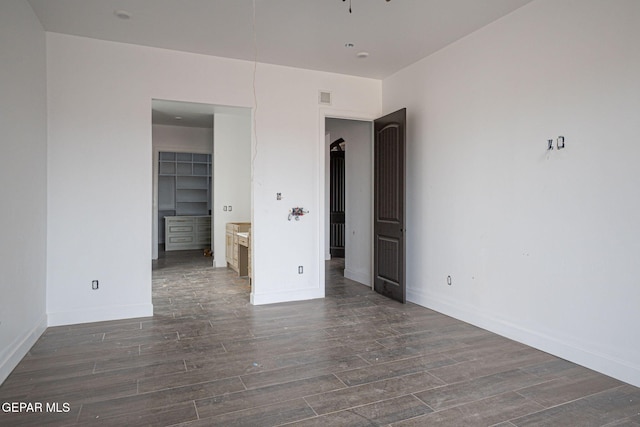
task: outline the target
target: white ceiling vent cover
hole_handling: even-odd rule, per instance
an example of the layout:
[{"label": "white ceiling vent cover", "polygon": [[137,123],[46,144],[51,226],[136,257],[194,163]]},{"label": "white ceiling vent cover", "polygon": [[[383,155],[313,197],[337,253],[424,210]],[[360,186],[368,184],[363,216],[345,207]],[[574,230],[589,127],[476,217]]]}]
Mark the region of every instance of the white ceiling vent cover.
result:
[{"label": "white ceiling vent cover", "polygon": [[331,92],[327,91],[319,91],[319,104],[327,105],[331,105],[332,103],[332,96]]}]

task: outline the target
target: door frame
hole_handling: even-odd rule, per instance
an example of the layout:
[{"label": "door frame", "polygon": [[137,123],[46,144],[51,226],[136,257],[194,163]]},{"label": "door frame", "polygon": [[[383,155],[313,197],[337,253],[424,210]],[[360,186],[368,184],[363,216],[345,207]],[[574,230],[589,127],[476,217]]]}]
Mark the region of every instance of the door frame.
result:
[{"label": "door frame", "polygon": [[[380,113],[366,113],[335,109],[322,106],[319,110],[319,123],[318,148],[319,152],[318,156],[319,160],[318,177],[318,203],[320,215],[319,216],[317,234],[319,241],[317,256],[319,263],[318,274],[319,272],[319,285],[322,289],[322,293],[324,297],[325,279],[325,233],[326,229],[325,225],[324,212],[328,207],[325,201],[326,192],[325,189],[325,171],[328,154],[325,139],[326,131],[325,120],[329,118],[336,119],[364,121],[370,122],[373,127],[373,121],[379,117]],[[371,190],[373,193],[373,187],[374,179],[373,172],[374,160],[372,156],[371,163],[371,175],[369,179]],[[369,211],[371,216],[371,235],[373,240],[373,197]],[[370,250],[371,269],[370,274],[373,279],[373,249]],[[372,131],[372,137],[370,143],[373,151],[374,135]],[[371,281],[371,289],[373,289],[373,280]],[[371,249],[374,241],[371,240]]]}]

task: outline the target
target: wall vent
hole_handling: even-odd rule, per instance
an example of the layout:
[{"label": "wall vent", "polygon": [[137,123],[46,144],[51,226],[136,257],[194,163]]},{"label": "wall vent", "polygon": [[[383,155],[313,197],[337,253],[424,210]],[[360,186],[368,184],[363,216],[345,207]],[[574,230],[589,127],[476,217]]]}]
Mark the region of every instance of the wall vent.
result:
[{"label": "wall vent", "polygon": [[319,104],[327,105],[331,105],[332,103],[331,97],[331,92],[325,91],[319,91]]}]

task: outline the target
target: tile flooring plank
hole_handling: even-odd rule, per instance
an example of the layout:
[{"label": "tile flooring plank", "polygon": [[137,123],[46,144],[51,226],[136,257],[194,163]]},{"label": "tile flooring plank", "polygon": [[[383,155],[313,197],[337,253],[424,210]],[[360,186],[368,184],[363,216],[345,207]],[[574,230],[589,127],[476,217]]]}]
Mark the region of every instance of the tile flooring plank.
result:
[{"label": "tile flooring plank", "polygon": [[[531,348],[520,350],[503,352],[482,358],[448,365],[430,370],[431,373],[449,384],[468,380],[497,373],[528,366],[551,360],[553,356]],[[448,354],[455,359],[455,356],[447,352],[443,354]]]},{"label": "tile flooring plank", "polygon": [[349,386],[359,385],[414,373],[421,372],[455,364],[455,361],[441,354],[420,356],[376,365],[348,371],[336,373],[336,376]]},{"label": "tile flooring plank", "polygon": [[73,402],[75,405],[96,401],[134,395],[137,393],[137,382],[135,378],[123,376],[112,377],[97,375],[85,377],[74,377],[63,380],[57,380],[37,385],[28,395],[29,401],[53,401],[51,400]]},{"label": "tile flooring plank", "polygon": [[258,370],[258,368],[253,366],[251,362],[247,360],[233,360],[221,363],[212,358],[210,363],[206,364],[199,362],[199,367],[195,369],[189,360],[187,363],[188,371],[180,373],[164,375],[148,378],[138,380],[139,393],[144,393],[194,384],[202,383],[230,377],[237,377],[253,370]]},{"label": "tile flooring plank", "polygon": [[132,426],[171,426],[190,421],[197,420],[197,413],[193,402],[189,401],[174,405],[166,406],[159,408],[153,408],[110,417],[102,417],[98,415],[93,419],[82,422],[76,425],[83,426],[111,426],[115,427]]},{"label": "tile flooring plank", "polygon": [[190,385],[155,392],[140,394],[123,398],[113,399],[87,404],[83,406],[79,419],[84,422],[100,417],[108,417],[126,414],[150,409],[161,408],[168,405],[236,392],[245,389],[239,378],[229,378],[226,379]]},{"label": "tile flooring plank", "polygon": [[339,373],[346,370],[357,368],[370,365],[366,361],[357,356],[346,356],[322,362],[318,362],[303,364],[262,372],[242,375],[241,378],[247,388],[250,389],[262,387],[316,376],[333,373]]},{"label": "tile flooring plank", "polygon": [[588,372],[595,372],[588,369],[570,362],[562,359],[554,358],[554,359],[525,367],[519,368],[524,372],[530,373],[542,379],[554,379],[567,376],[584,374]]},{"label": "tile flooring plank", "polygon": [[555,426],[562,425],[601,426],[634,417],[640,414],[640,389],[628,385],[625,385],[611,389],[592,395],[525,416],[510,421],[518,427],[529,426]]},{"label": "tile flooring plank", "polygon": [[317,377],[294,381],[288,383],[275,385],[249,390],[226,394],[220,394],[210,398],[196,400],[196,407],[201,418],[205,418],[251,408],[294,399],[319,393],[340,389],[346,387],[333,375],[323,375]]},{"label": "tile flooring plank", "polygon": [[293,333],[288,333],[279,335],[255,338],[251,339],[227,341],[223,344],[228,352],[237,353],[256,351],[267,353],[271,351],[288,352],[303,351],[312,348],[317,348],[325,345],[331,338],[322,330],[320,331]]},{"label": "tile flooring plank", "polygon": [[511,419],[519,416],[536,412],[542,409],[542,406],[531,400],[512,392],[508,392],[500,395],[439,411],[420,417],[415,418],[402,422],[393,424],[394,426],[401,427],[435,425],[444,427],[448,426],[455,427],[468,426],[472,427],[481,426],[491,426]]},{"label": "tile flooring plank", "polygon": [[95,366],[95,361],[90,360],[88,361],[65,365],[47,364],[46,362],[42,362],[37,366],[32,365],[29,370],[15,370],[7,379],[0,390],[0,396],[2,396],[2,390],[7,389],[24,389],[28,390],[32,388],[37,384],[48,381],[92,374]]},{"label": "tile flooring plank", "polygon": [[197,421],[180,424],[179,427],[199,427],[222,426],[245,427],[261,427],[278,426],[314,416],[315,414],[302,398],[266,405],[239,411],[201,419]]},{"label": "tile flooring plank", "polygon": [[362,358],[373,364],[383,363],[424,355],[442,352],[469,346],[458,340],[433,336],[430,340],[426,340],[419,342],[413,342],[409,344],[392,347],[386,347],[379,349],[375,349],[371,351],[360,353]]},{"label": "tile flooring plank", "polygon": [[[162,341],[139,345],[139,355],[147,355],[157,353],[171,353],[176,352],[195,353],[204,352],[208,354],[226,353],[226,350],[221,342],[225,339],[220,339],[209,337],[205,338],[201,337],[195,337],[191,338],[181,339],[177,341]],[[252,336],[245,336],[242,332],[238,332],[238,338],[249,338]]]},{"label": "tile flooring plank", "polygon": [[618,420],[611,423],[606,424],[604,427],[639,427],[640,425],[640,414],[636,416]]},{"label": "tile flooring plank", "polygon": [[[470,340],[464,338],[460,341],[466,344],[466,346],[444,351],[447,355],[458,362],[469,362],[504,357],[504,353],[523,352],[527,353],[534,350],[522,344],[508,340],[507,341],[501,340],[495,341],[493,337],[487,340],[480,340],[475,346],[473,343],[467,344]],[[549,361],[545,358],[544,362]]]},{"label": "tile flooring plank", "polygon": [[138,355],[129,355],[122,357],[102,359],[95,362],[94,372],[98,373],[137,367],[138,368],[151,368],[155,366],[172,362],[179,362],[184,359],[184,354],[180,352],[172,352],[174,353],[169,353]]},{"label": "tile flooring plank", "polygon": [[394,378],[341,389],[325,393],[305,397],[305,399],[318,415],[325,414],[388,399],[399,397],[407,394],[425,390],[438,386],[443,385],[443,382],[426,372],[421,372]]},{"label": "tile flooring plank", "polygon": [[139,355],[140,349],[140,345],[134,345],[127,347],[117,347],[110,345],[88,351],[83,346],[69,346],[70,349],[76,348],[76,351],[69,351],[68,354],[53,355],[49,355],[41,357],[25,357],[14,370],[13,372],[17,374],[38,371],[42,372],[52,368],[68,367],[85,363],[93,363],[97,360],[101,360],[109,358],[124,357]]},{"label": "tile flooring plank", "polygon": [[406,395],[399,397],[390,399],[333,413],[304,420],[290,424],[288,426],[305,427],[344,426],[355,427],[382,426],[424,415],[434,411],[422,402],[410,395]]},{"label": "tile flooring plank", "polygon": [[594,394],[606,390],[618,387],[624,383],[609,377],[591,372],[587,372],[580,375],[559,378],[526,388],[518,391],[519,394],[532,399],[546,407],[554,406]]},{"label": "tile flooring plank", "polygon": [[518,370],[512,370],[449,385],[435,388],[414,394],[432,408],[437,411],[446,408],[468,403],[501,394],[510,391],[519,390],[532,385],[545,381],[531,374]]}]

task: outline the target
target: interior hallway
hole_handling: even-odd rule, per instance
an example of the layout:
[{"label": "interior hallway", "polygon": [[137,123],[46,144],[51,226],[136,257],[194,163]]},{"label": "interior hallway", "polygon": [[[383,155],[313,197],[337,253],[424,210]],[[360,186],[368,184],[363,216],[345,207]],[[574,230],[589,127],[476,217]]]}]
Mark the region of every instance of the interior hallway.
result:
[{"label": "interior hallway", "polygon": [[210,268],[211,260],[197,251],[168,253],[153,264],[154,317],[49,328],[0,388],[0,402],[40,402],[69,403],[69,412],[17,414],[0,413],[0,425],[102,425],[265,426],[286,424],[328,426],[392,425],[399,426],[448,425],[552,426],[640,426],[640,389],[413,304],[402,305],[375,294],[370,289],[342,277],[342,259],[328,263],[326,299],[261,306],[250,306],[248,280],[237,278],[231,270]]}]

